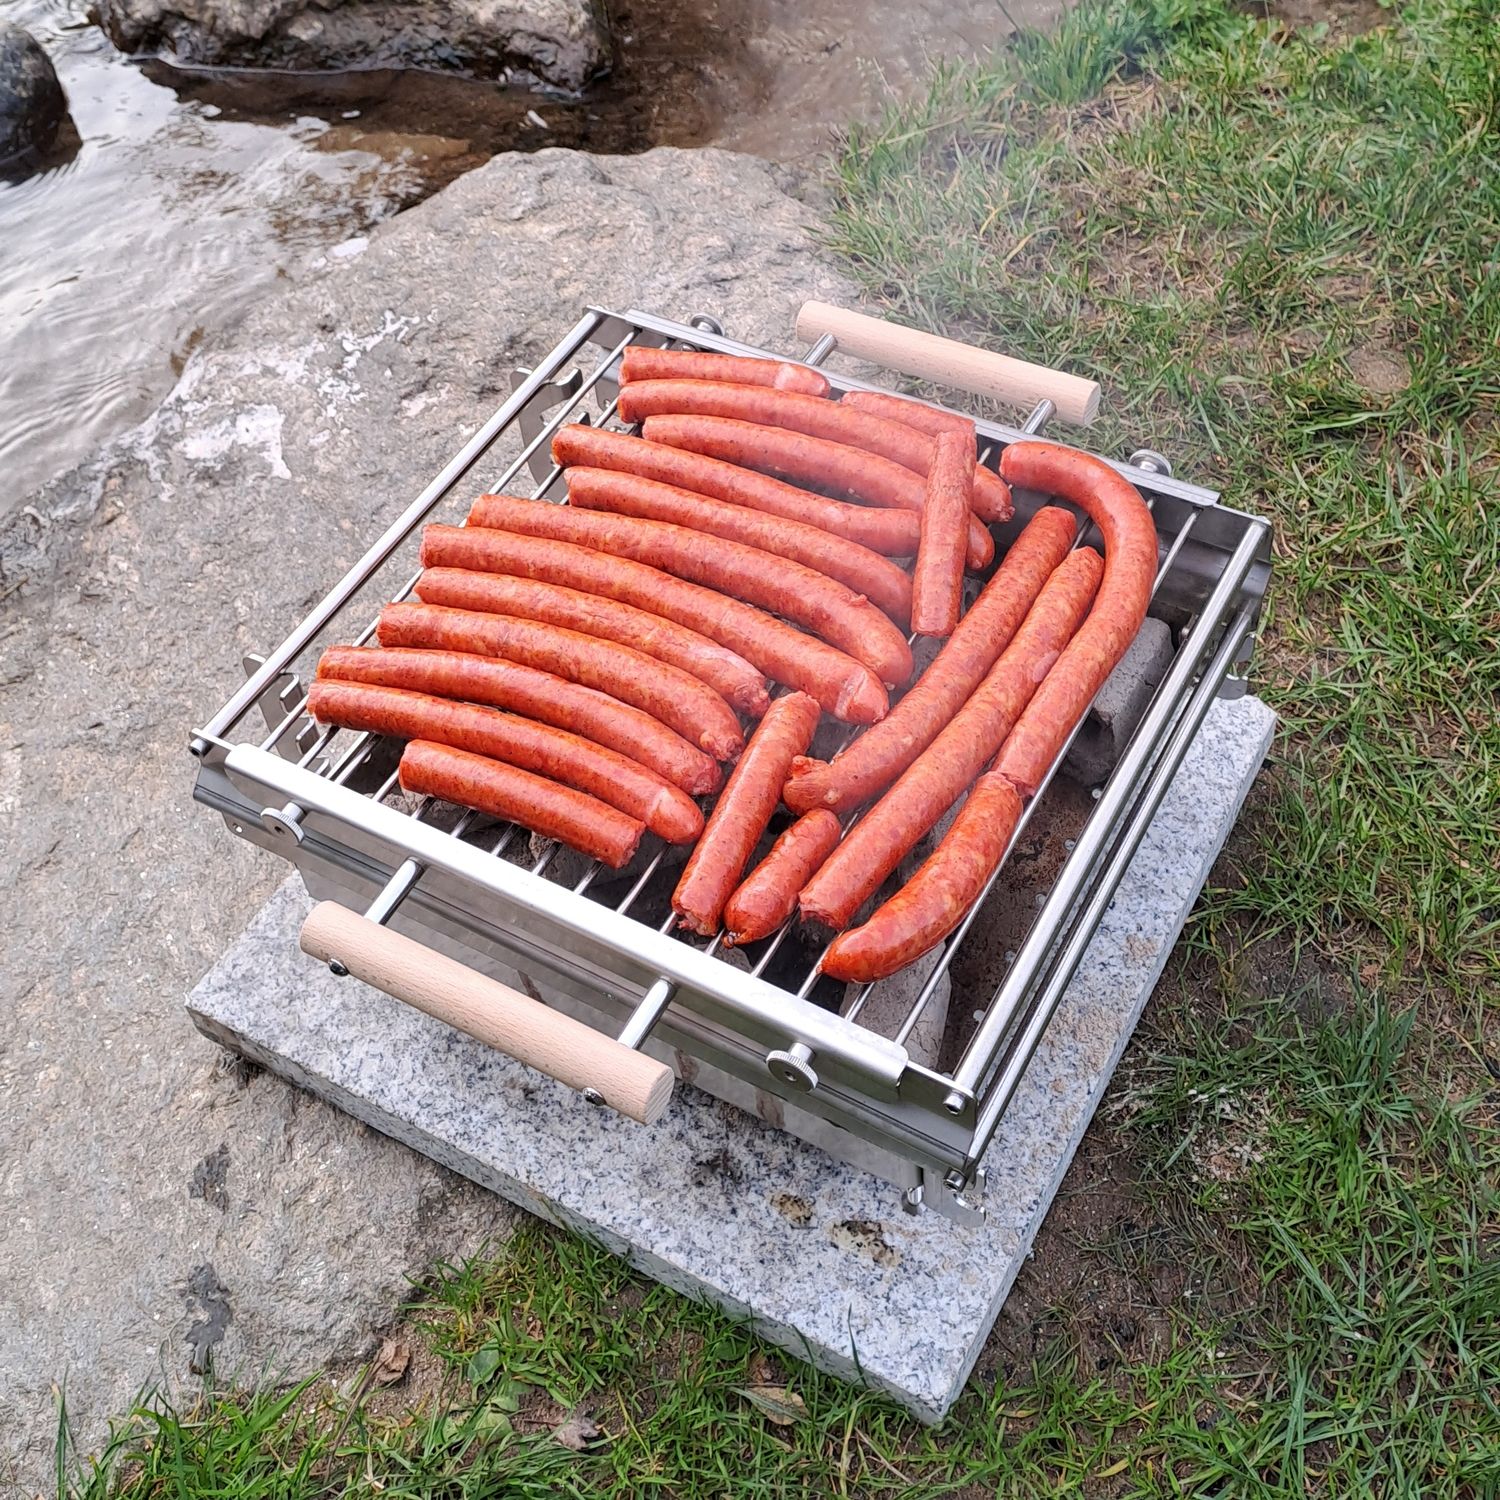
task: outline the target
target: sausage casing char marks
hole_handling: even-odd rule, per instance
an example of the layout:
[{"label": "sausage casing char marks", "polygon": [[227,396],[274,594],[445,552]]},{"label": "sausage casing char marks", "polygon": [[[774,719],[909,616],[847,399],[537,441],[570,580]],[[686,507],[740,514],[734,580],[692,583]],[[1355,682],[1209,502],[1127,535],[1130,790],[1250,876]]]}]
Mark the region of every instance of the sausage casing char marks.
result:
[{"label": "sausage casing char marks", "polygon": [[793,692],[775,700],[755,730],[710,815],[703,834],[688,861],[671,902],[684,928],[708,937],[717,931],[726,902],[740,881],[743,870],[777,806],[791,760],[809,746],[819,719],[819,705],[808,695]]},{"label": "sausage casing char marks", "polygon": [[917,515],[856,505],[815,495],[762,473],[700,453],[586,425],[564,427],[552,440],[552,457],[559,466],[610,469],[663,483],[722,502],[808,524],[888,557],[911,557],[917,550],[920,523]]},{"label": "sausage casing char marks", "polygon": [[1138,633],[1152,596],[1157,563],[1157,536],[1152,518],[1137,489],[1103,462],[1084,453],[1055,444],[1023,440],[1007,447],[1001,457],[1002,472],[1016,485],[1056,495],[1079,506],[1099,526],[1105,545],[1105,567],[1096,605],[1022,715],[1002,751],[996,767],[1027,797],[1034,795],[1079,719]]},{"label": "sausage casing char marks", "polygon": [[[424,535],[422,558],[427,565],[457,567],[546,580],[632,604],[685,625],[730,648],[772,679],[815,696],[827,711],[844,722],[869,725],[885,715],[889,700],[873,672],[846,654],[751,605],[653,568],[572,543],[482,528],[429,526]],[[675,729],[674,718],[659,715]]]},{"label": "sausage casing char marks", "polygon": [[802,917],[841,930],[923,836],[971,784],[992,757],[1082,621],[1096,592],[1103,562],[1091,548],[1072,551],[1048,581],[1013,640],[964,707],[892,787],[854,826],[799,896]]},{"label": "sausage casing char marks", "polygon": [[991,772],[976,781],[954,822],[931,855],[896,894],[878,908],[864,925],[840,934],[826,950],[819,968],[835,979],[863,983],[885,978],[926,954],[954,930],[977,899],[1000,862],[1017,825],[1023,805],[1018,792],[1002,774]]},{"label": "sausage casing char marks", "polygon": [[762,358],[685,350],[670,350],[632,344],[622,352],[621,381],[625,384],[644,380],[687,379],[760,385],[826,399],[831,390],[827,377],[807,365]]},{"label": "sausage casing char marks", "polygon": [[845,813],[865,803],[896,780],[958,712],[1013,637],[1049,577],[1066,556],[1076,537],[1076,524],[1071,513],[1059,507],[1043,507],[1009,548],[1001,564],[933,662],[882,722],[861,734],[831,762],[797,758],[783,798],[799,814],[818,806]]},{"label": "sausage casing char marks", "polygon": [[921,521],[921,541],[913,572],[911,628],[917,635],[948,638],[958,625],[963,595],[965,541],[973,485],[972,438],[945,431],[934,438],[934,457],[926,479],[926,493]]},{"label": "sausage casing char marks", "polygon": [[411,794],[432,796],[525,827],[541,836],[558,840],[616,869],[625,866],[635,853],[645,825],[599,799],[502,762],[434,742],[417,740],[408,743],[398,767],[401,788]]},{"label": "sausage casing char marks", "polygon": [[486,495],[473,504],[470,525],[571,542],[652,567],[721,592],[793,620],[866,665],[889,687],[908,681],[913,665],[909,646],[901,632],[877,608],[836,581],[792,560],[680,526],[500,495]]},{"label": "sausage casing char marks", "polygon": [[826,859],[841,837],[841,826],[836,816],[825,809],[816,809],[798,819],[778,837],[765,858],[736,889],[723,910],[727,946],[735,946],[765,938],[782,926],[793,915],[799,891]]},{"label": "sausage casing char marks", "polygon": [[602,692],[516,662],[456,652],[379,647],[332,646],[323,651],[317,670],[318,679],[367,683],[500,708],[572,732],[648,766],[683,791],[695,796],[715,792],[723,781],[718,762],[651,715]]}]

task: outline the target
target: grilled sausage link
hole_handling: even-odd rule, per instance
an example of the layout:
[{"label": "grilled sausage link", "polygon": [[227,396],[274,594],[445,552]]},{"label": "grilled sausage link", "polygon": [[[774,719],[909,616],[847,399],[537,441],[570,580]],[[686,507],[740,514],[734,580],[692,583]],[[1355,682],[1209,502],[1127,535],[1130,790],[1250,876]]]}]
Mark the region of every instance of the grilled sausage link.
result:
[{"label": "grilled sausage link", "polygon": [[532,621],[421,604],[391,604],[381,612],[376,635],[382,646],[404,646],[500,657],[561,676],[617,698],[660,720],[719,760],[734,759],[743,747],[743,733],[730,706],[698,679],[623,645]]},{"label": "grilled sausage link", "polygon": [[1002,563],[931,665],[880,724],[862,733],[830,763],[798,757],[783,795],[787,806],[799,814],[819,806],[843,813],[865,803],[895,781],[953,718],[1011,640],[1045,583],[1067,554],[1077,534],[1072,513],[1055,506],[1040,510],[1008,550]]},{"label": "grilled sausage link", "polygon": [[585,792],[625,812],[669,843],[692,843],[704,828],[701,811],[691,798],[640,763],[573,734],[490,708],[402,690],[326,679],[311,684],[307,708],[317,722],[407,740],[428,740],[498,760]]},{"label": "grilled sausage link", "polygon": [[475,502],[469,514],[470,525],[576,543],[661,570],[699,585],[711,587],[794,621],[865,664],[889,687],[906,683],[914,669],[910,649],[902,633],[875,606],[829,577],[783,557],[679,526],[500,495],[485,495]]},{"label": "grilled sausage link", "polygon": [[1014,787],[998,772],[979,777],[951,827],[932,854],[897,893],[877,909],[865,924],[840,934],[826,951],[819,967],[833,978],[853,982],[869,982],[887,977],[926,954],[954,930],[977,899],[1003,857],[1021,813],[1022,801]]},{"label": "grilled sausage link", "polygon": [[687,862],[671,903],[683,926],[707,937],[716,932],[727,900],[740,881],[743,870],[777,806],[790,761],[809,746],[820,716],[817,702],[805,694],[793,692],[775,700],[751,736],[743,756],[734,768],[710,815],[703,835]]},{"label": "grilled sausage link", "polygon": [[580,466],[631,473],[736,506],[805,523],[889,557],[911,557],[918,549],[919,517],[903,511],[874,509],[825,498],[733,463],[637,437],[585,425],[566,426],[552,441],[552,459],[564,468]]},{"label": "grilled sausage link", "polygon": [[317,679],[366,683],[500,708],[571,732],[642,763],[690,795],[714,793],[723,781],[719,765],[713,758],[649,714],[597,690],[515,662],[453,652],[376,647],[333,646],[324,650],[317,667]]},{"label": "grilled sausage link", "polygon": [[736,946],[765,938],[781,927],[793,915],[799,891],[828,857],[842,834],[838,818],[823,808],[802,816],[779,836],[767,855],[730,897],[723,912],[727,946]]},{"label": "grilled sausage link", "polygon": [[932,637],[949,637],[958,625],[963,593],[965,540],[973,485],[972,440],[946,431],[934,438],[934,458],[928,472],[921,526],[921,539],[912,579],[911,629],[917,634]]},{"label": "grilled sausage link", "polygon": [[[901,465],[851,446],[800,433],[732,419],[704,416],[661,415],[646,419],[642,434],[649,441],[727,461],[874,506],[920,513],[924,496],[923,479]],[[971,569],[982,569],[993,559],[993,539],[978,518],[970,518],[966,561]]]},{"label": "grilled sausage link", "polygon": [[1001,470],[1014,484],[1058,496],[1079,506],[1099,527],[1105,546],[1105,568],[1096,606],[1012,731],[996,766],[1026,798],[1034,794],[1072,730],[1136,636],[1144,620],[1154,586],[1158,552],[1154,522],[1137,489],[1106,464],[1082,452],[1054,444],[1026,440],[1007,447],[1001,457]]},{"label": "grilled sausage link", "polygon": [[799,896],[801,916],[841,930],[922,837],[981,773],[1082,621],[1098,585],[1103,561],[1092,549],[1081,548],[1070,553],[1045,586],[1014,639],[967,704],[893,786],[852,829]]},{"label": "grilled sausage link", "polygon": [[633,857],[644,828],[642,823],[596,798],[505,763],[433,742],[419,740],[408,743],[399,763],[400,787],[411,794],[433,796],[519,825],[542,836],[555,839],[614,868],[621,868]]},{"label": "grilled sausage link", "polygon": [[830,386],[825,376],[809,366],[768,359],[685,350],[669,350],[646,346],[630,345],[622,352],[621,383],[663,379],[690,379],[762,385],[822,398],[830,396]]},{"label": "grilled sausage link", "polygon": [[[797,520],[769,516],[629,474],[590,468],[573,468],[567,474],[570,505],[578,509],[604,511],[687,527],[790,559],[838,581],[869,600],[904,628],[911,612],[913,581],[898,565],[868,549]],[[960,521],[955,537],[961,590],[965,521]]]},{"label": "grilled sausage link", "polygon": [[889,707],[885,692],[869,669],[847,655],[752,606],[652,568],[574,544],[482,528],[429,526],[423,535],[422,562],[541,579],[633,604],[685,625],[729,647],[774,680],[810,693],[831,713],[847,723],[876,723]]},{"label": "grilled sausage link", "polygon": [[764,677],[739,655],[693,630],[630,605],[547,582],[452,568],[429,568],[420,577],[414,592],[426,603],[535,620],[624,644],[646,655],[668,663],[699,678],[739,711],[757,716],[770,704]]}]

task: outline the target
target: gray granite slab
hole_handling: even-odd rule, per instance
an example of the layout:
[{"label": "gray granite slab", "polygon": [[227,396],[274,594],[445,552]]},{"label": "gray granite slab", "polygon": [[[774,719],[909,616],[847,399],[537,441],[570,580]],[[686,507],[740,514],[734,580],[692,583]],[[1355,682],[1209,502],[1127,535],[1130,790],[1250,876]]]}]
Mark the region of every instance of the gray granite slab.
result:
[{"label": "gray granite slab", "polygon": [[981,1227],[963,1228],[931,1212],[912,1218],[899,1210],[897,1189],[689,1087],[679,1085],[667,1117],[650,1130],[580,1104],[576,1095],[354,980],[337,980],[297,950],[296,932],[309,903],[296,878],[286,883],[189,999],[189,1010],[203,1030],[395,1137],[552,1222],[596,1238],[652,1277],[751,1322],[762,1336],[823,1369],[879,1388],[923,1420],[938,1422],[956,1398],[1026,1255],[1059,1183],[1270,743],[1275,716],[1249,697],[1213,706],[1076,975],[987,1156],[990,1218]]}]

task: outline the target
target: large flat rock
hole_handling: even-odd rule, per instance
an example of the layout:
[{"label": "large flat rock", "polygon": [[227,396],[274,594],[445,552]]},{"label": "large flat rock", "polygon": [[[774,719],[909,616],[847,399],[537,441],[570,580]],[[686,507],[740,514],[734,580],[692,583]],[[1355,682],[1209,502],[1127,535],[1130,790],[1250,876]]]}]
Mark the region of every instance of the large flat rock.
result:
[{"label": "large flat rock", "polygon": [[192,801],[187,737],[239,679],[241,655],[273,645],[508,392],[510,370],[548,349],[590,302],[719,317],[731,333],[786,350],[801,299],[850,300],[851,287],[818,258],[792,179],[752,157],[664,150],[605,162],[562,151],[500,158],[330,259],[325,272],[255,308],[236,331],[194,354],[161,410],[119,445],[35,495],[0,547],[0,1063],[0,1472],[13,1462],[30,1487],[43,1487],[55,1423],[52,1384],[66,1379],[69,1405],[85,1444],[154,1375],[185,1382],[194,1351],[208,1349],[222,1372],[272,1359],[290,1371],[358,1352],[406,1293],[406,1275],[506,1231],[510,1211],[495,1198],[266,1075],[245,1078],[187,1025],[180,1001],[284,879],[286,867],[237,841]]}]

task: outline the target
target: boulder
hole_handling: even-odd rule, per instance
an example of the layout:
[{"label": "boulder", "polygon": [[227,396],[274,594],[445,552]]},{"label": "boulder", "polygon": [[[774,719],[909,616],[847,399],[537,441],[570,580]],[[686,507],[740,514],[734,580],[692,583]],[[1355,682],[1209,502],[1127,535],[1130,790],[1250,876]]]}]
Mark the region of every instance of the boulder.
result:
[{"label": "boulder", "polygon": [[320,70],[398,67],[467,72],[488,78],[514,75],[560,89],[578,90],[609,61],[609,38],[599,0],[297,0],[96,0],[94,17],[122,51],[166,54],[178,63]]},{"label": "boulder", "polygon": [[51,145],[68,113],[66,98],[49,57],[40,44],[20,26],[0,22],[0,166],[41,153]]}]

